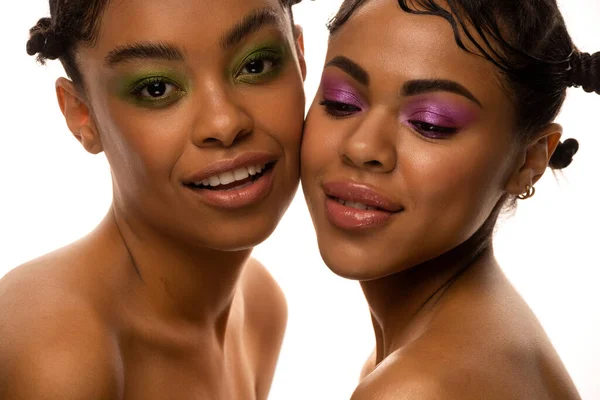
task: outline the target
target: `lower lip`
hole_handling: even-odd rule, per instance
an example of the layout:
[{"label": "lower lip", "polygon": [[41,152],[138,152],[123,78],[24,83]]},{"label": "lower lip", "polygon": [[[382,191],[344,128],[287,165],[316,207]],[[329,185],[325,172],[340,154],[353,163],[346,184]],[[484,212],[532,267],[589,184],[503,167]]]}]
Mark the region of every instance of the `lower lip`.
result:
[{"label": "lower lip", "polygon": [[327,217],[332,224],[344,230],[362,230],[381,226],[390,220],[396,213],[379,210],[362,210],[348,207],[329,197],[328,196],[325,203],[326,207]]},{"label": "lower lip", "polygon": [[204,203],[218,208],[233,209],[246,207],[252,205],[261,200],[268,195],[272,187],[274,178],[274,171],[276,164],[261,176],[250,184],[239,189],[221,190],[197,189],[187,189],[200,198]]}]

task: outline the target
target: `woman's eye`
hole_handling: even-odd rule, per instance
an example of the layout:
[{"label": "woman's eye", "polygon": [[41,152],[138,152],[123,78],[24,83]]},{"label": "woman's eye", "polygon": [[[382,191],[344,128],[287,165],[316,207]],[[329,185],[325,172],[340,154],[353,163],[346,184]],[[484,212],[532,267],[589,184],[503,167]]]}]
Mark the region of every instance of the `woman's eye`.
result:
[{"label": "woman's eye", "polygon": [[154,81],[144,85],[139,89],[138,94],[141,98],[156,100],[167,97],[173,93],[173,92],[178,90],[175,85],[164,81]]},{"label": "woman's eye", "polygon": [[455,133],[459,130],[454,127],[446,127],[432,124],[422,121],[412,120],[407,121],[412,125],[415,130],[422,135],[429,138],[443,138]]},{"label": "woman's eye", "polygon": [[348,116],[361,111],[361,108],[354,105],[341,102],[332,101],[328,100],[322,100],[319,104],[324,107],[327,113],[333,116],[339,117]]},{"label": "woman's eye", "polygon": [[243,74],[256,74],[254,75],[262,74],[270,72],[274,69],[275,65],[274,61],[266,59],[260,59],[258,60],[253,60],[245,64],[240,72]]}]

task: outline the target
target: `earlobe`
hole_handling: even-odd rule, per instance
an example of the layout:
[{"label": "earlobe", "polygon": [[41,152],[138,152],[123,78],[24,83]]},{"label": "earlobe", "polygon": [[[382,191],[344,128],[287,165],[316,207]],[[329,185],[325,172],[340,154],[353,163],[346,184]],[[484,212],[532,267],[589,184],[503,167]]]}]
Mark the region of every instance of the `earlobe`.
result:
[{"label": "earlobe", "polygon": [[307,69],[304,52],[305,52],[304,44],[303,29],[300,25],[294,25],[294,34],[296,49],[299,61],[302,74],[303,81],[305,81],[307,73]]},{"label": "earlobe", "polygon": [[65,78],[59,78],[56,83],[56,92],[59,105],[69,129],[73,135],[83,146],[89,153],[96,154],[102,151],[102,144],[88,106],[74,84],[69,80]]},{"label": "earlobe", "polygon": [[520,153],[514,172],[507,183],[505,190],[514,195],[518,195],[527,191],[527,186],[532,187],[544,174],[549,164],[550,158],[558,146],[562,132],[562,127],[558,124],[553,123],[549,125],[535,136],[535,139],[528,144],[524,151]]},{"label": "earlobe", "polygon": [[92,154],[97,154],[103,151],[102,144],[98,136],[94,131],[89,125],[84,125],[80,129],[78,139],[86,150],[87,151]]}]

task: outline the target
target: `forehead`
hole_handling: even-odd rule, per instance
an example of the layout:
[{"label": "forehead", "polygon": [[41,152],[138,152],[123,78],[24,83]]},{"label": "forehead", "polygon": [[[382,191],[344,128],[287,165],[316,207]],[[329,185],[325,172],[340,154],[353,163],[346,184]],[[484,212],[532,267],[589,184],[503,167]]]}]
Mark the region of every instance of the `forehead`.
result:
[{"label": "forehead", "polygon": [[109,4],[103,14],[99,28],[97,46],[106,47],[132,42],[149,41],[177,43],[186,47],[218,42],[222,34],[253,11],[265,8],[273,9],[281,20],[278,29],[284,32],[289,29],[290,23],[287,15],[279,0],[124,0],[112,0]]},{"label": "forehead", "polygon": [[386,79],[392,77],[405,79],[447,79],[456,81],[474,92],[478,98],[486,97],[485,92],[492,92],[497,95],[504,94],[498,72],[493,64],[481,57],[463,50],[457,45],[451,25],[441,17],[409,14],[401,10],[396,0],[370,0],[363,6],[331,37],[328,58],[344,55],[361,64],[372,76],[375,82],[377,75],[386,75]]}]

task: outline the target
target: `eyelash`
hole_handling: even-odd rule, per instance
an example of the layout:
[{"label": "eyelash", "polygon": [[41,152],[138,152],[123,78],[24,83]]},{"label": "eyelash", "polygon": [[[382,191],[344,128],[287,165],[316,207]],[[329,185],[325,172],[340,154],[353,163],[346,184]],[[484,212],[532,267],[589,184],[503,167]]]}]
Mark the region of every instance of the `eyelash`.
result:
[{"label": "eyelash", "polygon": [[[169,103],[170,99],[173,102],[181,96],[185,92],[179,86],[171,80],[164,77],[157,76],[146,78],[136,83],[130,91],[130,92],[138,101],[149,104],[156,105],[162,105],[165,103]],[[172,86],[174,88],[170,92],[170,94],[155,98],[142,96],[142,92],[147,89],[152,85],[158,83],[162,83],[168,86]]]},{"label": "eyelash", "polygon": [[[252,80],[251,83],[257,80],[270,77],[279,72],[284,57],[276,50],[263,50],[254,52],[244,59],[236,74],[236,78],[248,78],[245,80]],[[266,61],[271,62],[271,68],[268,72],[252,73],[244,73],[243,71],[251,62]]]},{"label": "eyelash", "polygon": [[318,103],[325,108],[326,113],[332,116],[337,118],[341,118],[346,117],[363,110],[361,108],[353,105],[341,102],[333,101],[324,99]]},{"label": "eyelash", "polygon": [[[454,127],[449,127],[441,126],[417,120],[409,120],[407,121],[418,134],[429,139],[443,139],[455,133],[459,130]],[[327,114],[336,118],[342,118],[350,116],[357,112],[363,111],[362,109],[356,106],[346,103],[328,100],[324,99],[318,103],[324,107]]]},{"label": "eyelash", "polygon": [[407,121],[420,135],[430,139],[444,139],[458,132],[458,128],[452,127],[448,127],[431,124],[423,121],[413,120],[409,120]]}]

